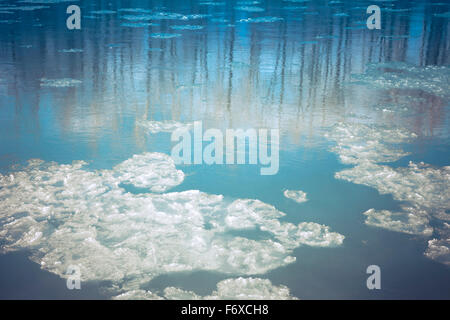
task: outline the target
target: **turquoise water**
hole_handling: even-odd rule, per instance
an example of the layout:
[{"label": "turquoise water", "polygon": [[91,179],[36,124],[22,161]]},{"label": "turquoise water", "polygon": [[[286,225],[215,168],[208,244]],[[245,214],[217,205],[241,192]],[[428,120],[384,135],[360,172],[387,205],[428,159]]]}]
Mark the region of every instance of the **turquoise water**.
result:
[{"label": "turquoise water", "polygon": [[[367,1],[259,1],[251,4],[240,1],[209,2],[161,1],[78,1],[82,14],[81,30],[66,29],[66,3],[42,0],[44,8],[17,9],[36,4],[0,1],[0,192],[1,298],[109,298],[123,294],[133,298],[150,297],[150,293],[169,299],[181,296],[164,290],[171,286],[203,297],[212,295],[220,281],[242,277],[262,279],[243,287],[231,280],[223,286],[236,293],[244,289],[256,295],[271,287],[276,298],[283,298],[281,286],[289,288],[289,296],[304,299],[385,299],[450,298],[449,217],[449,84],[450,76],[448,4],[429,1],[373,1],[382,9],[382,30],[365,29]],[[120,170],[117,165],[144,153],[172,154],[171,130],[149,130],[149,126],[169,123],[186,124],[201,120],[205,129],[271,128],[280,129],[278,174],[262,177],[258,165],[176,165],[184,174],[182,181],[174,181],[175,168],[169,165],[170,160],[147,157],[137,164],[128,161]],[[281,235],[287,225],[302,231],[303,221],[325,226],[309,235],[307,240],[291,233],[288,240]],[[81,265],[82,290],[66,289],[66,270],[68,265]],[[378,264],[382,274],[381,290],[366,289],[366,267]],[[226,225],[232,214],[245,216],[252,211],[251,227]],[[308,201],[299,203],[284,196],[284,190],[302,190]],[[259,213],[257,203],[245,203],[243,212],[232,205],[241,199],[260,200],[266,211]],[[158,175],[141,185],[133,185],[133,179],[154,171]],[[396,219],[381,220],[383,210],[402,214]],[[209,204],[211,194],[224,196],[214,205]],[[45,162],[27,168],[29,159],[40,159]],[[279,253],[266,239],[277,242],[285,252]],[[74,160],[86,161],[83,169],[71,165]],[[374,221],[362,214],[374,208]],[[325,233],[331,240],[318,245]],[[163,192],[153,190],[154,186],[165,186]],[[431,239],[436,239],[437,247],[428,246]],[[426,166],[409,167],[410,162]],[[255,260],[244,259],[257,253]]]}]

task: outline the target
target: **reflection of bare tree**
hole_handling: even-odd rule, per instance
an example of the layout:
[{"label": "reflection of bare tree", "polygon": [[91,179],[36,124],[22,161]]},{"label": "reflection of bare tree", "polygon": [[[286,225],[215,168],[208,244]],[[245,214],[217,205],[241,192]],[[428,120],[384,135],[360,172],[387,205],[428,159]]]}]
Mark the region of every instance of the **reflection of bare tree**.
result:
[{"label": "reflection of bare tree", "polygon": [[[17,130],[21,130],[21,123],[32,122],[28,127],[39,133],[39,105],[50,105],[57,125],[67,134],[88,134],[93,147],[104,132],[119,135],[130,118],[164,120],[171,119],[184,121],[206,119],[215,127],[239,125],[281,127],[297,136],[303,134],[310,135],[355,111],[371,115],[370,104],[346,86],[351,74],[362,72],[367,62],[398,61],[410,61],[421,65],[449,63],[449,24],[447,19],[436,19],[430,15],[435,12],[427,6],[422,13],[386,15],[383,32],[349,29],[356,17],[331,17],[331,9],[323,9],[317,4],[311,4],[311,10],[326,10],[330,15],[313,16],[303,15],[301,21],[291,20],[287,13],[283,22],[252,24],[238,23],[231,5],[222,14],[236,27],[229,27],[224,23],[213,23],[207,19],[192,21],[206,26],[202,31],[183,32],[183,37],[176,39],[152,39],[149,35],[154,32],[170,32],[168,27],[174,21],[161,21],[161,26],[151,26],[144,28],[121,28],[115,15],[103,17],[84,22],[82,30],[76,33],[64,32],[64,17],[58,19],[55,28],[32,29],[17,23],[17,29],[1,35],[7,45],[0,52],[2,78],[8,83],[8,95],[13,98],[16,112]],[[432,135],[445,119],[442,99],[428,97],[422,100],[429,105],[424,119],[417,119],[415,126],[419,132],[428,127]],[[83,84],[77,88],[41,89],[38,80],[44,78],[73,78],[82,80]],[[82,48],[84,53],[62,54],[59,49]],[[142,147],[145,140],[135,126],[135,138]],[[20,48],[28,42],[34,44],[32,49]],[[203,7],[196,5],[191,9],[198,13]],[[32,110],[29,119],[24,109]],[[173,2],[167,1],[165,5],[170,8]],[[15,67],[7,69],[8,64]]]}]

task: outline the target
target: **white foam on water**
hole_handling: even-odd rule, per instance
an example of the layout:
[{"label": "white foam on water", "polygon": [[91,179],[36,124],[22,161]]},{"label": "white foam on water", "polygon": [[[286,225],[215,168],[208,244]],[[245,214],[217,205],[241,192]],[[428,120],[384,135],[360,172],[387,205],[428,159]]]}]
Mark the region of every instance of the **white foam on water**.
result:
[{"label": "white foam on water", "polygon": [[[321,246],[333,246],[342,244],[344,236],[330,231],[328,227],[314,223],[301,223],[297,225],[278,221],[284,214],[272,206],[257,200],[238,199],[234,201],[226,200],[222,195],[212,195],[195,190],[160,194],[156,193],[129,193],[121,186],[125,183],[157,192],[164,191],[183,182],[184,174],[176,169],[170,156],[158,153],[147,153],[134,156],[109,170],[90,171],[84,168],[86,163],[78,160],[70,164],[49,163],[39,160],[31,160],[23,170],[0,176],[0,243],[3,252],[25,249],[32,252],[32,259],[44,269],[65,278],[69,266],[76,265],[80,267],[82,281],[99,280],[108,280],[113,282],[112,292],[121,293],[136,290],[158,275],[184,271],[204,270],[236,275],[256,275],[295,262],[292,251],[300,245]],[[265,231],[267,238],[256,240],[232,234],[236,230],[245,230],[250,228]]]},{"label": "white foam on water", "polygon": [[300,190],[285,190],[283,193],[285,197],[293,200],[299,203],[302,203],[307,201],[307,194],[304,192]]}]

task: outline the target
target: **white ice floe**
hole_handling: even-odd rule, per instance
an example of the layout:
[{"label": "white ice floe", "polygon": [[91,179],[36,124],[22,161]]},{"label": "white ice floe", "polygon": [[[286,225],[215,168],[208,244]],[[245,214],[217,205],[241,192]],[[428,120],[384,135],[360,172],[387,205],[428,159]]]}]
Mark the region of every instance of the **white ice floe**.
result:
[{"label": "white ice floe", "polygon": [[171,39],[181,37],[181,34],[167,33],[153,33],[149,36],[156,39]]},{"label": "white ice floe", "polygon": [[285,197],[293,200],[299,203],[302,203],[307,201],[307,194],[304,192],[300,190],[285,190],[283,194],[284,194]]},{"label": "white ice floe", "polygon": [[182,183],[184,179],[184,173],[180,170],[176,169],[173,159],[165,154],[157,153],[146,153],[144,154],[136,155],[114,167],[114,177],[124,183],[131,184],[140,188],[148,188],[154,192],[163,192],[170,188]]},{"label": "white ice floe", "polygon": [[270,280],[257,278],[248,278],[238,277],[240,278],[222,280],[217,285],[217,290],[213,291],[210,295],[205,296],[201,296],[191,291],[183,290],[179,288],[171,287],[164,288],[163,297],[157,295],[149,291],[143,290],[132,290],[114,297],[114,299],[121,300],[159,300],[163,299],[174,300],[296,300],[297,298],[292,296],[288,288],[284,285],[276,286],[272,284]]},{"label": "white ice floe", "polygon": [[73,49],[62,49],[57,52],[64,53],[81,53],[85,50],[81,49],[71,48]]},{"label": "white ice floe", "polygon": [[184,123],[172,120],[159,121],[151,120],[139,120],[135,123],[139,126],[146,129],[149,133],[153,134],[163,132],[172,132],[180,128],[184,128],[189,129],[193,126],[193,122],[185,123]]},{"label": "white ice floe", "polygon": [[235,279],[228,279],[221,281],[217,284],[217,289],[211,295],[205,296],[199,296],[190,291],[185,291],[177,288],[169,287],[164,290],[164,296],[168,299],[176,300],[185,299],[221,300],[294,300],[298,298],[291,296],[289,289],[284,285],[274,286],[269,279],[251,278],[244,278],[240,277]]},{"label": "white ice floe", "polygon": [[255,6],[236,6],[235,9],[239,11],[252,12],[261,12],[266,11],[263,8]]},{"label": "white ice floe", "polygon": [[346,164],[356,164],[380,162],[393,162],[409,154],[399,149],[396,145],[409,141],[416,137],[415,133],[410,133],[404,130],[396,128],[386,128],[355,123],[339,123],[332,128],[331,132],[326,135],[330,140],[336,142],[336,146],[332,148],[332,151],[338,154],[342,162]]},{"label": "white ice floe", "polygon": [[113,297],[114,300],[164,300],[164,298],[150,291],[139,289],[135,290],[131,290],[118,295]]},{"label": "white ice floe", "polygon": [[428,241],[428,247],[426,251],[425,252],[425,256],[426,256],[434,260],[450,266],[450,241],[447,237],[447,239],[433,239]]},{"label": "white ice floe", "polygon": [[337,144],[331,149],[338,154],[342,162],[355,166],[336,173],[335,178],[375,188],[381,194],[391,194],[395,200],[401,201],[408,204],[402,206],[402,210],[397,212],[371,209],[365,212],[366,218],[365,224],[405,233],[427,236],[436,235],[436,239],[429,241],[429,247],[426,252],[426,256],[445,263],[450,259],[448,252],[450,240],[450,232],[442,232],[439,227],[433,229],[430,225],[430,221],[441,222],[450,220],[448,212],[450,208],[450,166],[437,168],[423,163],[416,163],[410,162],[407,167],[393,167],[382,163],[393,162],[408,154],[399,148],[398,144],[410,141],[415,135],[399,129],[360,124],[340,123],[335,125],[327,136]]},{"label": "white ice floe", "polygon": [[390,62],[386,63],[369,64],[365,73],[352,75],[353,81],[367,84],[381,88],[390,89],[416,89],[426,91],[442,97],[449,97],[450,89],[450,66],[427,66],[423,67],[415,66],[400,62]]},{"label": "white ice floe", "polygon": [[42,78],[40,83],[41,87],[53,87],[57,88],[68,87],[74,87],[79,85],[83,82],[80,80],[68,78],[56,79],[50,79]]},{"label": "white ice floe", "polygon": [[434,238],[428,241],[428,247],[425,252],[425,255],[430,258],[439,262],[450,266],[450,223],[444,222],[436,228],[436,234],[439,238]]},{"label": "white ice floe", "polygon": [[363,214],[367,216],[365,223],[372,226],[381,227],[389,230],[411,234],[416,234],[428,236],[432,235],[433,229],[428,224],[429,222],[428,217],[425,211],[413,208],[405,208],[404,212],[393,212],[386,210],[380,210],[370,209]]},{"label": "white ice floe", "polygon": [[246,23],[270,23],[275,22],[282,21],[285,19],[278,17],[257,17],[253,18],[249,18],[241,19],[237,22]]},{"label": "white ice floe", "polygon": [[392,194],[395,200],[403,201],[407,201],[418,207],[427,208],[430,213],[439,214],[450,208],[449,193],[450,195],[450,167],[435,168],[423,163],[418,164],[410,162],[408,167],[393,168],[385,165],[380,165],[372,163],[365,163],[349,169],[336,173],[337,178],[372,187],[376,189],[382,194]]},{"label": "white ice floe", "polygon": [[189,31],[200,30],[204,28],[204,26],[198,25],[174,25],[169,27],[171,28],[169,29],[176,30],[185,30]]},{"label": "white ice floe", "polygon": [[[69,266],[76,265],[80,267],[82,281],[97,280],[112,281],[115,294],[136,290],[158,275],[175,272],[203,270],[235,275],[248,275],[263,274],[270,270],[292,263],[296,259],[292,255],[293,250],[300,245],[320,246],[336,246],[342,244],[344,236],[330,231],[328,227],[314,223],[301,223],[297,225],[279,221],[285,215],[272,206],[257,200],[228,200],[220,195],[212,195],[195,190],[157,194],[149,191],[160,192],[183,182],[184,174],[175,168],[169,156],[157,153],[145,153],[131,158],[117,165],[113,169],[92,171],[85,168],[86,163],[80,160],[67,165],[33,159],[22,170],[0,176],[0,239],[3,252],[25,249],[31,251],[33,260],[44,269],[65,278]],[[236,230],[259,229],[266,236],[257,240],[235,235]],[[123,183],[149,189],[148,193],[129,193],[123,187]]]},{"label": "white ice floe", "polygon": [[23,0],[21,1],[16,2],[19,3],[23,3],[40,4],[54,4],[68,2],[77,2],[80,0]]}]

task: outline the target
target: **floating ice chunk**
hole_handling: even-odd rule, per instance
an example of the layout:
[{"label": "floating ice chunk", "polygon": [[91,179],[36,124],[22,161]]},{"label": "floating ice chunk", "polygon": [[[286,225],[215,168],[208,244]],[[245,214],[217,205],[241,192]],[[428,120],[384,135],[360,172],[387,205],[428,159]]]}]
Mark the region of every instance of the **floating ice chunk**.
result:
[{"label": "floating ice chunk", "polygon": [[299,3],[303,3],[311,1],[309,0],[283,0],[283,2]]},{"label": "floating ice chunk", "polygon": [[140,13],[151,13],[152,11],[148,9],[138,8],[121,8],[117,11],[122,12]]},{"label": "floating ice chunk", "polygon": [[399,149],[392,145],[406,142],[416,137],[416,135],[398,128],[388,128],[372,126],[362,124],[338,123],[326,135],[329,139],[334,141],[338,144],[331,149],[338,154],[342,162],[348,164],[354,164],[363,163],[368,161],[375,162],[393,162],[409,154]]},{"label": "floating ice chunk", "polygon": [[428,247],[425,252],[425,256],[439,262],[450,266],[450,240],[449,238],[446,238],[442,239],[433,239],[428,241]]},{"label": "floating ice chunk", "polygon": [[18,1],[18,3],[25,3],[42,4],[52,4],[68,2],[77,2],[80,0],[73,0],[75,1],[69,0],[21,0],[23,1]]},{"label": "floating ice chunk", "polygon": [[9,24],[18,23],[21,21],[17,20],[0,20],[0,23],[3,24]]},{"label": "floating ice chunk", "polygon": [[389,230],[411,234],[430,236],[434,230],[429,225],[429,221],[427,213],[418,209],[412,208],[407,208],[402,212],[393,212],[386,210],[380,210],[370,209],[363,214],[367,216],[365,223],[368,225],[384,228]]},{"label": "floating ice chunk", "polygon": [[207,296],[201,296],[193,292],[174,287],[168,287],[164,289],[163,297],[157,295],[149,291],[143,290],[132,290],[114,297],[117,300],[159,300],[163,299],[172,300],[297,300],[298,298],[292,296],[288,287],[282,285],[276,286],[272,284],[270,280],[257,278],[246,278],[240,277],[233,279],[233,278],[220,281],[217,285],[217,289]]},{"label": "floating ice chunk", "polygon": [[235,9],[239,11],[252,12],[263,12],[264,10],[263,8],[254,6],[236,6]]},{"label": "floating ice chunk", "polygon": [[334,247],[342,245],[345,238],[343,235],[334,232],[330,232],[329,227],[315,223],[309,222],[305,222],[301,223],[296,226],[289,223],[281,224],[277,221],[273,221],[274,223],[261,227],[261,230],[273,233],[279,241],[285,244],[286,248],[292,248],[292,249],[301,245],[306,245],[316,247]]},{"label": "floating ice chunk", "polygon": [[226,4],[226,2],[212,1],[206,1],[204,2],[200,2],[199,5],[214,6],[225,6]]},{"label": "floating ice chunk", "polygon": [[238,1],[236,4],[239,6],[248,6],[257,5],[261,3],[260,1]]},{"label": "floating ice chunk", "polygon": [[164,290],[164,297],[169,300],[200,300],[203,298],[192,291],[188,291],[173,287],[169,287],[165,289]]},{"label": "floating ice chunk", "polygon": [[176,13],[162,12],[156,12],[151,15],[150,14],[150,19],[153,20],[179,20],[183,19],[184,15]]},{"label": "floating ice chunk", "polygon": [[334,13],[333,16],[340,17],[348,17],[349,15],[349,14],[341,12],[342,13]]},{"label": "floating ice chunk", "polygon": [[285,197],[293,200],[299,203],[306,202],[307,200],[307,194],[304,192],[300,190],[296,191],[297,190],[285,190],[283,194],[284,194]]},{"label": "floating ice chunk", "polygon": [[296,43],[301,44],[303,45],[304,44],[316,44],[319,42],[312,40],[308,41],[300,41]]},{"label": "floating ice chunk", "polygon": [[254,228],[265,220],[270,220],[279,218],[285,215],[276,209],[272,206],[257,200],[244,200],[240,199],[233,202],[227,209],[228,213],[225,219],[225,224],[228,228],[233,229],[249,229]]},{"label": "floating ice chunk", "polygon": [[174,25],[169,27],[171,28],[169,29],[178,30],[200,30],[204,28],[204,26],[198,25]]},{"label": "floating ice chunk", "polygon": [[[395,231],[426,236],[430,236],[434,230],[430,226],[429,221],[450,220],[449,216],[446,212],[450,209],[450,203],[448,197],[450,193],[450,166],[438,168],[422,163],[409,163],[408,167],[399,167],[395,168],[378,163],[394,161],[405,154],[394,145],[402,142],[406,142],[414,136],[403,130],[357,124],[346,124],[340,123],[334,127],[327,136],[336,142],[338,146],[331,148],[334,152],[338,153],[342,162],[356,165],[357,166],[335,173],[336,178],[375,188],[381,194],[392,194],[394,199],[408,203],[411,206],[403,206],[401,212],[395,212],[371,209],[365,212],[366,217],[366,224],[384,228]],[[440,232],[438,237],[433,241],[429,243],[429,248],[425,255],[439,261],[448,259],[443,252],[446,244],[450,237],[450,232]]]},{"label": "floating ice chunk", "polygon": [[411,38],[410,37],[409,35],[383,35],[382,37],[383,39],[392,40],[399,40]]},{"label": "floating ice chunk", "polygon": [[217,291],[215,291],[209,296],[205,297],[205,299],[214,300],[268,300],[287,300],[298,299],[290,295],[290,291],[287,287],[282,285],[278,286],[274,286],[269,279],[249,278],[241,278],[234,279],[227,279],[222,281],[217,284]]},{"label": "floating ice chunk", "polygon": [[151,133],[153,134],[161,132],[172,132],[176,130],[176,129],[183,128],[189,129],[193,126],[193,122],[187,123],[182,123],[177,121],[171,120],[162,121],[146,120],[139,120],[135,123],[140,126],[146,129]]},{"label": "floating ice chunk", "polygon": [[176,300],[184,299],[191,300],[196,300],[200,299],[207,300],[297,300],[298,298],[291,296],[290,291],[287,287],[283,285],[277,286],[273,285],[270,280],[257,278],[244,278],[240,277],[235,279],[228,279],[220,281],[217,285],[217,290],[210,295],[206,296],[199,296],[190,291],[185,291],[177,288],[169,287],[164,290],[164,295],[167,299]]},{"label": "floating ice chunk", "polygon": [[73,48],[74,49],[63,49],[58,51],[58,52],[65,53],[81,53],[85,50],[81,49],[77,49]]},{"label": "floating ice chunk", "polygon": [[384,11],[389,12],[407,12],[411,11],[411,8],[392,8],[386,7],[388,8],[384,8]]},{"label": "floating ice chunk", "polygon": [[132,290],[113,297],[114,300],[163,300],[164,298],[157,295],[149,291],[143,290]]},{"label": "floating ice chunk", "polygon": [[434,16],[444,18],[450,18],[450,10],[449,12],[443,13],[438,13],[434,14]]},{"label": "floating ice chunk", "polygon": [[210,17],[212,17],[212,15],[208,14],[192,14],[188,15],[185,15],[181,17],[181,20],[193,20],[202,19]]},{"label": "floating ice chunk", "polygon": [[280,21],[284,20],[283,18],[275,17],[258,17],[254,18],[251,18],[241,19],[237,22],[246,23],[268,23]]},{"label": "floating ice chunk", "polygon": [[227,23],[231,22],[227,19],[223,18],[211,18],[210,22],[211,20],[211,22],[220,23]]},{"label": "floating ice chunk", "polygon": [[152,26],[159,26],[159,24],[144,22],[138,22],[134,23],[121,23],[120,26],[125,27],[136,28],[140,28]]},{"label": "floating ice chunk", "polygon": [[90,14],[99,15],[103,15],[114,14],[117,12],[113,10],[93,10],[95,11],[91,11]]},{"label": "floating ice chunk", "polygon": [[[0,235],[3,251],[26,249],[32,251],[32,259],[43,268],[62,277],[67,277],[66,272],[70,265],[80,266],[83,281],[98,280],[113,281],[112,289],[116,295],[130,291],[129,295],[157,298],[153,293],[141,291],[141,287],[156,276],[173,272],[203,270],[236,275],[250,275],[261,274],[296,261],[292,254],[293,250],[300,245],[331,246],[342,244],[344,236],[329,231],[328,227],[313,223],[301,223],[297,225],[277,220],[285,214],[258,200],[237,199],[231,203],[219,195],[212,195],[194,190],[162,194],[152,193],[133,194],[124,190],[120,184],[127,183],[157,191],[163,191],[182,182],[184,174],[175,168],[173,161],[169,156],[156,153],[147,153],[132,157],[109,170],[91,171],[84,169],[85,162],[80,161],[62,165],[32,159],[23,170],[6,175],[0,175]],[[267,238],[256,240],[234,235],[232,231],[246,226],[266,232]],[[236,219],[242,219],[246,225],[239,225]]]},{"label": "floating ice chunk", "polygon": [[421,163],[417,164],[410,162],[408,167],[393,168],[388,166],[371,163],[365,163],[349,169],[336,173],[337,178],[364,185],[375,188],[382,194],[392,194],[395,199],[401,201],[408,201],[418,206],[436,210],[449,208],[448,194],[450,194],[450,167],[437,168]]},{"label": "floating ice chunk", "polygon": [[150,35],[152,38],[159,39],[170,39],[174,38],[181,37],[181,34],[165,33],[153,33]]},{"label": "floating ice chunk", "polygon": [[15,7],[8,7],[8,10],[28,11],[31,11],[44,9],[51,8],[48,6],[19,6]]},{"label": "floating ice chunk", "polygon": [[149,21],[155,18],[153,17],[155,16],[148,14],[141,14],[137,15],[125,15],[120,18],[131,21]]},{"label": "floating ice chunk", "polygon": [[40,83],[41,87],[59,87],[57,88],[66,87],[74,87],[79,85],[83,82],[80,80],[68,78],[56,79],[50,79],[42,78]]},{"label": "floating ice chunk", "polygon": [[309,7],[305,6],[290,6],[286,7],[283,7],[283,10],[305,10]]},{"label": "floating ice chunk", "polygon": [[115,177],[123,183],[131,184],[139,188],[148,188],[154,192],[162,192],[181,183],[184,179],[184,173],[180,170],[176,170],[173,158],[161,153],[143,153],[145,154],[136,155],[114,167]]},{"label": "floating ice chunk", "polygon": [[446,66],[427,66],[421,67],[409,65],[405,63],[395,62],[386,63],[369,64],[365,73],[352,75],[353,81],[356,83],[366,84],[372,86],[389,89],[395,88],[402,89],[417,89],[429,92],[438,96],[445,97],[449,97],[450,93],[450,67]]}]

